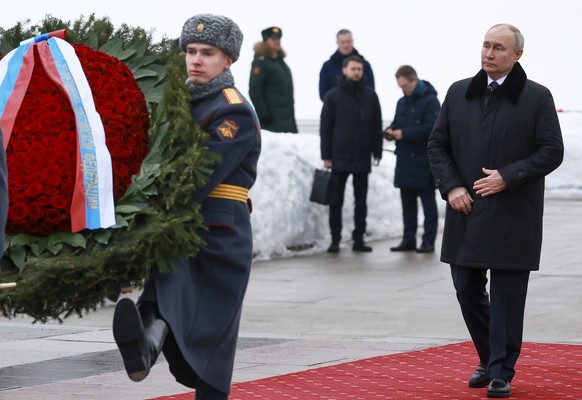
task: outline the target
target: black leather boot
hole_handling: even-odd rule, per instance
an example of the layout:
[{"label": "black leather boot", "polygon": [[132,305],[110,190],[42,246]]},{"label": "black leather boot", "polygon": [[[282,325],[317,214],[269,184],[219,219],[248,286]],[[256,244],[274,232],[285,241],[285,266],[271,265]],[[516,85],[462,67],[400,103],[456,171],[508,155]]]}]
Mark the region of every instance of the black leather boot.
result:
[{"label": "black leather boot", "polygon": [[148,375],[151,368],[155,363],[162,349],[168,330],[167,324],[160,318],[155,302],[146,302],[136,305],[131,299],[125,298],[117,302],[113,320],[113,334],[123,360],[125,368],[130,379],[136,382],[143,380]]}]

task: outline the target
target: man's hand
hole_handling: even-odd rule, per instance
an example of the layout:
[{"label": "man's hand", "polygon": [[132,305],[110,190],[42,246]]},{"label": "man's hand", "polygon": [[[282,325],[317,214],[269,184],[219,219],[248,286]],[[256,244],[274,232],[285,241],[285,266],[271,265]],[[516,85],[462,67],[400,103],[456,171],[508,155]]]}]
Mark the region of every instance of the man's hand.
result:
[{"label": "man's hand", "polygon": [[373,166],[379,166],[381,158],[380,160],[380,158],[376,158],[375,156],[373,164],[375,165]]},{"label": "man's hand", "polygon": [[402,138],[402,131],[401,129],[393,130],[389,128],[385,130],[385,136],[387,140],[401,140]]},{"label": "man's hand", "polygon": [[472,210],[472,206],[473,200],[469,194],[466,188],[461,186],[457,186],[449,190],[447,194],[449,204],[450,204],[454,211],[462,212],[467,216]]},{"label": "man's hand", "polygon": [[507,187],[507,185],[497,170],[493,170],[482,168],[483,173],[487,176],[478,180],[474,183],[473,189],[475,190],[476,194],[484,197],[492,195],[504,191]]},{"label": "man's hand", "polygon": [[332,160],[324,160],[324,169],[331,169],[332,167]]}]

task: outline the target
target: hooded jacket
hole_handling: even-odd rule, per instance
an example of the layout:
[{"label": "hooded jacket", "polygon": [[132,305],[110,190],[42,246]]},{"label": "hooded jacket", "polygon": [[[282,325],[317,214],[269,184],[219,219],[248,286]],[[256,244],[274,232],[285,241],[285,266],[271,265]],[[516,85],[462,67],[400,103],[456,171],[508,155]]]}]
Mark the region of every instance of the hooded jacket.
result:
[{"label": "hooded jacket", "polygon": [[440,109],[440,103],[437,97],[437,92],[429,82],[419,80],[413,92],[408,96],[404,96],[398,101],[394,118],[390,126],[393,130],[401,129],[403,134],[402,139],[396,141],[396,149],[395,153],[397,157],[394,181],[395,187],[419,190],[434,190],[435,186],[429,162],[427,150],[427,143]]}]

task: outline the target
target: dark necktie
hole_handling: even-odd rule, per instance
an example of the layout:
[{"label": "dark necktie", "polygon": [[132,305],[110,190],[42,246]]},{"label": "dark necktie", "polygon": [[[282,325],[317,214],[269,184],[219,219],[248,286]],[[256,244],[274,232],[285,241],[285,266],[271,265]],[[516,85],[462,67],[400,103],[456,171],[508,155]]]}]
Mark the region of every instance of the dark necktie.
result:
[{"label": "dark necktie", "polygon": [[485,96],[484,101],[484,109],[486,109],[490,99],[491,95],[495,93],[496,89],[497,91],[500,85],[495,81],[492,81],[486,88]]},{"label": "dark necktie", "polygon": [[487,87],[488,94],[492,94],[494,92],[498,89],[500,85],[495,81],[492,81]]}]

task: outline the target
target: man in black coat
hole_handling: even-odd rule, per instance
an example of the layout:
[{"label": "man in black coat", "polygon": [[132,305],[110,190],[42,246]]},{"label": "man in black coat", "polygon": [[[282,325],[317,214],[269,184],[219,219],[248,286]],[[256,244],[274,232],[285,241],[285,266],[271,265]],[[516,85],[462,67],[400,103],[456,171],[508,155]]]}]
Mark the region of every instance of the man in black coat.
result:
[{"label": "man in black coat", "polygon": [[361,57],[363,61],[363,81],[374,90],[375,86],[374,75],[370,64],[354,47],[352,33],[347,29],[342,29],[336,34],[337,44],[338,48],[322,66],[320,71],[319,86],[319,92],[320,98],[323,102],[326,94],[338,85],[338,81],[342,78],[342,68],[343,62],[347,57],[355,55]]},{"label": "man in black coat", "polygon": [[[522,345],[524,312],[530,271],[538,271],[541,251],[545,177],[562,163],[563,143],[559,123],[552,96],[548,89],[528,79],[518,61],[523,53],[524,37],[517,28],[508,24],[498,24],[486,32],[481,53],[482,70],[474,77],[457,82],[450,87],[428,143],[429,156],[436,185],[447,202],[441,261],[450,264],[453,281],[462,313],[480,360],[479,365],[469,380],[469,387],[488,387],[488,397],[510,397],[510,383],[515,374],[515,366]],[[488,268],[490,272],[490,297],[486,290]]]},{"label": "man in black coat", "polygon": [[[405,95],[398,101],[394,118],[390,126],[385,132],[387,140],[396,140],[396,166],[394,178],[394,185],[400,189],[404,228],[402,241],[398,246],[392,247],[390,251],[415,251],[419,253],[427,253],[434,252],[434,244],[438,227],[438,212],[435,195],[435,186],[429,162],[427,150],[427,143],[440,109],[440,103],[437,97],[437,92],[429,82],[419,79],[414,68],[408,65],[400,66],[395,75],[399,86]],[[423,206],[424,222],[424,229],[421,245],[416,248],[416,238],[418,214],[417,201],[419,197]]]},{"label": "man in black coat", "polygon": [[329,220],[332,239],[328,252],[339,253],[342,227],[342,210],[346,180],[352,174],[354,190],[355,206],[354,218],[355,226],[352,235],[354,251],[371,252],[372,248],[364,244],[364,236],[366,229],[368,175],[371,171],[371,161],[373,156],[375,166],[379,165],[382,154],[382,121],[380,104],[376,92],[363,83],[363,60],[357,56],[349,56],[344,61],[342,70],[343,78],[338,87],[331,90],[325,99],[321,113],[320,133],[321,139],[321,156],[324,161],[324,168],[332,168],[332,180],[334,184],[334,201],[330,208]]},{"label": "man in black coat", "polygon": [[252,234],[248,193],[256,178],[256,168],[260,151],[260,125],[251,104],[235,87],[230,67],[239,57],[243,36],[239,27],[227,17],[209,14],[199,14],[188,19],[184,25],[180,39],[180,49],[185,52],[192,117],[209,136],[206,144],[210,151],[221,156],[219,162],[213,165],[209,181],[191,195],[201,204],[201,213],[207,228],[200,231],[200,236],[204,243],[195,258],[178,260],[175,273],[155,274],[146,283],[137,307],[129,298],[121,299],[116,306],[113,323],[113,332],[130,379],[140,381],[146,377],[162,349],[168,362],[170,371],[178,382],[196,390],[196,400],[227,400],[230,389],[243,300],[249,279],[252,257]]}]

